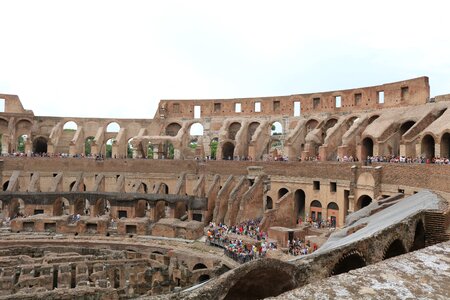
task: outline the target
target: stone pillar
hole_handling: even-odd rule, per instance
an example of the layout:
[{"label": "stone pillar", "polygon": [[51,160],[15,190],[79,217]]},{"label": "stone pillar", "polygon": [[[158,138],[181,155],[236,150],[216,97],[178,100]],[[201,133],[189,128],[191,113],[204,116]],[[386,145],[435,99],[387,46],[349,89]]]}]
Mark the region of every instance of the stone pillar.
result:
[{"label": "stone pillar", "polygon": [[438,143],[435,143],[435,148],[434,146],[435,150],[434,148],[435,153],[435,157],[441,157],[440,153],[441,147],[442,146]]},{"label": "stone pillar", "polygon": [[11,152],[10,145],[10,141],[9,143],[10,138],[8,134],[3,134],[1,138],[1,142],[2,148],[1,153],[2,155],[6,155]]},{"label": "stone pillar", "polygon": [[400,156],[407,156],[406,149],[406,145],[404,144],[400,144],[400,148],[399,150]]},{"label": "stone pillar", "polygon": [[[328,147],[327,145],[323,145],[319,147],[319,153],[320,161],[327,161]],[[334,158],[331,159],[334,160]]]}]

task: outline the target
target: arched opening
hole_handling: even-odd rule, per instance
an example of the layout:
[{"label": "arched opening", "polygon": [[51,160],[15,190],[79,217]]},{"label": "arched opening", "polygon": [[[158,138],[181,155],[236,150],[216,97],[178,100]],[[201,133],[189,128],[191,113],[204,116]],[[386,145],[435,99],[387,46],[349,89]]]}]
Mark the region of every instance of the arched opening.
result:
[{"label": "arched opening", "polygon": [[230,142],[227,142],[223,144],[222,149],[222,155],[224,160],[233,160],[234,156],[234,144]]},{"label": "arched opening", "polygon": [[273,123],[272,122],[270,129],[270,134],[271,136],[276,135],[282,135],[283,133],[283,128],[281,123],[277,121]]},{"label": "arched opening", "polygon": [[294,266],[290,266],[286,263],[277,261],[272,263],[277,267],[270,266],[270,264],[261,264],[244,274],[239,274],[235,281],[234,285],[229,289],[227,294],[223,300],[246,299],[262,299],[277,296],[296,287],[296,281],[293,277],[296,272]]},{"label": "arched opening", "polygon": [[422,221],[420,219],[416,225],[415,233],[414,237],[414,241],[410,251],[413,251],[421,249],[425,247],[425,232],[424,225]]},{"label": "arched opening", "polygon": [[116,289],[120,288],[120,271],[117,269],[115,269],[114,272],[114,288]]},{"label": "arched opening", "polygon": [[92,144],[95,139],[93,136],[90,136],[85,139],[85,151],[84,151],[86,156],[89,156],[91,153],[91,148]]},{"label": "arched opening", "polygon": [[322,135],[323,139],[325,138],[328,130],[336,125],[337,121],[338,123],[337,119],[333,118],[330,119],[326,122],[324,128],[323,126]]},{"label": "arched opening", "polygon": [[314,119],[309,119],[311,120],[307,121],[306,125],[305,125],[307,133],[308,133],[315,129],[319,123],[318,121]]},{"label": "arched opening", "polygon": [[203,136],[204,132],[204,128],[202,124],[200,123],[195,123],[191,125],[190,130],[190,135],[193,136]]},{"label": "arched opening", "polygon": [[424,158],[431,159],[434,157],[434,148],[435,144],[434,137],[428,134],[422,138],[422,155],[426,157]]},{"label": "arched opening", "polygon": [[154,159],[154,153],[155,149],[154,145],[149,142],[147,146],[147,159]]},{"label": "arched opening", "polygon": [[202,274],[204,275],[199,276],[198,283],[201,283],[206,281],[210,279],[210,276],[206,274]]},{"label": "arched opening", "polygon": [[148,189],[147,184],[146,184],[143,182],[141,182],[138,189],[138,193],[147,193],[148,191]]},{"label": "arched opening", "polygon": [[3,183],[3,191],[6,191],[8,187],[9,183],[9,180]]},{"label": "arched opening", "polygon": [[107,133],[115,133],[119,132],[121,127],[120,126],[117,122],[112,122],[108,124],[106,130]]},{"label": "arched opening", "polygon": [[181,128],[181,125],[177,123],[170,123],[166,128],[166,135],[171,136],[176,136]]},{"label": "arched opening", "polygon": [[266,209],[273,209],[273,201],[271,197],[269,196],[267,196],[266,199]]},{"label": "arched opening", "polygon": [[53,216],[56,216],[69,215],[69,211],[70,207],[69,201],[65,198],[63,197],[61,197],[56,199],[53,205]]},{"label": "arched opening", "polygon": [[77,130],[78,124],[73,121],[70,121],[66,122],[63,126],[63,131],[73,131],[73,132]]},{"label": "arched opening", "polygon": [[103,199],[98,199],[95,204],[94,211],[95,216],[101,216],[109,213],[110,211],[111,206],[109,201],[105,199],[101,198]]},{"label": "arched opening", "polygon": [[33,144],[33,150],[31,150],[35,153],[42,154],[47,153],[47,139],[44,137],[38,137],[34,139]]},{"label": "arched opening", "polygon": [[396,239],[391,243],[385,252],[384,257],[383,255],[383,260],[386,259],[400,255],[405,254],[406,252],[406,250],[403,244],[400,239]]},{"label": "arched opening", "polygon": [[447,132],[442,136],[440,146],[441,147],[440,152],[440,157],[443,158],[450,158],[450,133]]},{"label": "arched opening", "polygon": [[81,199],[77,199],[74,203],[74,214],[85,215],[89,216],[90,214],[90,204],[88,200],[80,198]]},{"label": "arched opening", "polygon": [[248,129],[247,139],[248,143],[251,141],[253,136],[260,124],[259,122],[253,122],[249,124]]},{"label": "arched opening", "polygon": [[278,194],[278,199],[279,199],[281,198],[289,192],[288,189],[284,188],[280,188],[282,189],[279,189]]},{"label": "arched opening", "polygon": [[372,139],[367,137],[362,142],[362,159],[365,160],[366,160],[368,156],[373,156],[373,141]]},{"label": "arched opening", "polygon": [[305,209],[306,197],[305,192],[301,189],[297,189],[294,196],[295,200],[295,210],[297,223],[299,223],[299,221],[301,218],[304,222],[305,220]]},{"label": "arched opening", "polygon": [[105,157],[108,158],[112,158],[112,152],[113,144],[115,140],[114,138],[111,138],[107,140],[105,144],[106,145],[105,148]]},{"label": "arched opening", "polygon": [[207,266],[202,263],[198,263],[194,265],[193,270],[206,269],[207,269]]},{"label": "arched opening", "polygon": [[312,221],[316,222],[322,220],[322,206],[321,202],[317,200],[313,200],[311,203],[310,208],[310,213]]},{"label": "arched opening", "polygon": [[165,146],[165,152],[164,150],[165,156],[162,158],[173,159],[174,159],[175,153],[175,149],[172,143],[168,142],[166,142],[164,146]]},{"label": "arched opening", "polygon": [[356,205],[356,209],[358,210],[363,208],[367,206],[372,202],[372,198],[370,196],[366,195],[363,195],[359,197]]},{"label": "arched opening", "polygon": [[355,253],[348,255],[343,259],[336,264],[331,273],[331,275],[336,275],[349,272],[351,270],[357,269],[366,266],[366,262],[365,261],[359,254]]},{"label": "arched opening", "polygon": [[25,145],[28,139],[28,135],[24,134],[22,135],[20,135],[17,140],[17,152],[21,153],[25,153]]},{"label": "arched opening", "polygon": [[338,204],[334,202],[330,202],[327,207],[327,214],[330,224],[331,227],[336,227],[338,222],[339,210]]},{"label": "arched opening", "polygon": [[137,201],[135,211],[135,215],[137,218],[141,218],[146,216],[146,212],[149,205],[146,200],[142,200],[142,199]]},{"label": "arched opening", "polygon": [[133,156],[135,149],[132,142],[133,142],[133,138],[130,138],[127,143],[127,158],[133,158]]},{"label": "arched opening", "polygon": [[13,198],[10,204],[9,212],[9,216],[13,219],[19,217],[24,217],[25,215],[25,204],[23,200],[19,198]]},{"label": "arched opening", "polygon": [[162,183],[160,187],[160,193],[165,194],[169,194],[169,188],[167,184],[163,183]]},{"label": "arched opening", "polygon": [[217,148],[219,144],[218,138],[216,137],[211,140],[210,147],[210,154],[211,154],[210,158],[214,160],[216,159],[217,152]]},{"label": "arched opening", "polygon": [[241,128],[241,124],[237,122],[232,122],[234,123],[230,124],[228,131],[228,138],[231,140],[235,140],[236,136],[236,135],[240,129]]},{"label": "arched opening", "polygon": [[408,131],[415,125],[415,122],[413,121],[406,121],[408,122],[404,122],[400,127],[400,136],[402,136]]},{"label": "arched opening", "polygon": [[374,115],[370,117],[368,121],[368,123],[369,125],[375,121],[375,120],[379,118],[379,115]]}]

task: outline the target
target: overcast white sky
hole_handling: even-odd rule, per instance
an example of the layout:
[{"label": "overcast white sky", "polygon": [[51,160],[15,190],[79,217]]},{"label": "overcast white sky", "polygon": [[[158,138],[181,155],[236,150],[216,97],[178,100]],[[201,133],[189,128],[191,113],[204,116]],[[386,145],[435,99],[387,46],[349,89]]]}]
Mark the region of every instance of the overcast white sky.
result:
[{"label": "overcast white sky", "polygon": [[432,95],[450,93],[450,1],[260,1],[114,1],[0,1],[0,93],[18,94],[25,108],[33,110],[36,115],[112,117],[129,118],[153,118],[159,99],[223,98],[284,95],[341,89],[374,85],[426,75],[430,77]]}]

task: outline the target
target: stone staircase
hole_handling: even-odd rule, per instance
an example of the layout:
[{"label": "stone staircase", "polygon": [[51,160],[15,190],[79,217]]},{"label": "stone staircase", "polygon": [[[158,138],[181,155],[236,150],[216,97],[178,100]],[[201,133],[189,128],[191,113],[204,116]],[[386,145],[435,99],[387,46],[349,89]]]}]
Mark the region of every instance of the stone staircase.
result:
[{"label": "stone staircase", "polygon": [[444,212],[440,211],[427,211],[425,214],[425,240],[426,246],[428,246],[443,242],[450,240],[450,234],[447,229],[447,220],[448,216]]}]

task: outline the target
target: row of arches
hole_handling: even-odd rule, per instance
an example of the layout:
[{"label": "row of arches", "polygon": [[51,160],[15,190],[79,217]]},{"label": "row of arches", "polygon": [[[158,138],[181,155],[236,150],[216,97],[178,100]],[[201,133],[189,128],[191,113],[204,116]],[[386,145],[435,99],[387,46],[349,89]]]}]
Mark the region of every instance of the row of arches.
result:
[{"label": "row of arches", "polygon": [[[424,157],[428,159],[433,159],[436,155],[436,145],[437,141],[435,137],[430,134],[425,134],[421,140],[420,145],[420,153],[417,155]],[[440,145],[439,153],[439,157],[443,157],[448,158],[450,157],[450,133],[446,132],[448,133],[443,134],[440,140],[438,141]],[[362,140],[362,154],[363,158],[374,155],[374,142],[372,138],[367,137]],[[389,153],[392,155],[397,155],[401,154],[398,151],[394,153]]]}]

